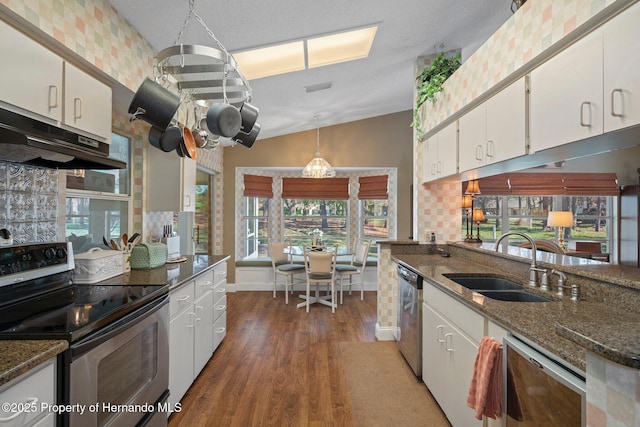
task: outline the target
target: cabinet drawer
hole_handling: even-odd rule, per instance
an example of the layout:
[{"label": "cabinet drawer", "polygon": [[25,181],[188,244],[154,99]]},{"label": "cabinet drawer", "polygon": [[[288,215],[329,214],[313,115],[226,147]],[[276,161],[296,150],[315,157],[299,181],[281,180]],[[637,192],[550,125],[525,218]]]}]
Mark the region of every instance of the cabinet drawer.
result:
[{"label": "cabinet drawer", "polygon": [[214,303],[213,310],[214,310],[213,317],[214,321],[216,321],[220,316],[221,315],[226,312],[227,297],[226,296],[222,297],[218,303]]},{"label": "cabinet drawer", "polygon": [[430,285],[426,285],[423,294],[424,302],[430,306],[476,342],[479,343],[484,335],[484,318],[478,313],[441,291]]},{"label": "cabinet drawer", "polygon": [[38,419],[42,417],[41,404],[44,403],[54,404],[56,402],[55,393],[55,369],[54,359],[32,370],[11,381],[0,389],[0,401],[3,403],[15,404],[16,406],[9,411],[0,410],[0,425],[4,427],[7,426],[22,426],[29,425]]},{"label": "cabinet drawer", "polygon": [[172,318],[178,314],[186,308],[191,306],[195,300],[195,282],[191,282],[171,292],[170,299],[170,318]]},{"label": "cabinet drawer", "polygon": [[209,271],[197,277],[195,281],[195,299],[198,299],[208,291],[213,289],[214,282],[213,281],[213,271]]},{"label": "cabinet drawer", "polygon": [[215,267],[213,271],[214,277],[214,283],[217,285],[221,283],[226,283],[227,277],[227,263],[225,262]]},{"label": "cabinet drawer", "polygon": [[222,298],[226,296],[226,280],[225,282],[216,284],[214,287],[214,306],[218,304],[221,300]]},{"label": "cabinet drawer", "polygon": [[214,322],[213,333],[213,345],[214,351],[219,345],[222,341],[226,335],[226,311]]}]

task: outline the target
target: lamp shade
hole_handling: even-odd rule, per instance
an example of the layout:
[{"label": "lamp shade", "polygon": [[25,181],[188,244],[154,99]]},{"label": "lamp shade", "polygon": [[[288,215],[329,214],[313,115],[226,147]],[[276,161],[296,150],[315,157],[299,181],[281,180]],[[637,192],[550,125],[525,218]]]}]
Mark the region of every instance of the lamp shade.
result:
[{"label": "lamp shade", "polygon": [[472,221],[475,222],[480,222],[485,220],[484,212],[483,212],[482,208],[474,208],[472,214]]},{"label": "lamp shade", "polygon": [[471,195],[466,194],[462,196],[461,208],[471,208],[473,204],[473,199]]},{"label": "lamp shade", "polygon": [[547,226],[554,227],[573,227],[573,215],[571,211],[549,211],[547,221]]},{"label": "lamp shade", "polygon": [[479,186],[478,180],[470,180],[468,182],[465,194],[475,195],[476,194],[481,194]]}]

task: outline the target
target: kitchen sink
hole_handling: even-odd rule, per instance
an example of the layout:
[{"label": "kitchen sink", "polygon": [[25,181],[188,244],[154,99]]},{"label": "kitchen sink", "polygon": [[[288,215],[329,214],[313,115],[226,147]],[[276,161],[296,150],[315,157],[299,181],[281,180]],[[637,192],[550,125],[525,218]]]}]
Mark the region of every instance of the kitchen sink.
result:
[{"label": "kitchen sink", "polygon": [[539,295],[527,292],[524,290],[522,285],[504,278],[489,276],[464,276],[452,274],[444,274],[444,276],[468,289],[495,300],[515,302],[551,302],[554,300]]},{"label": "kitchen sink", "polygon": [[503,278],[487,276],[461,276],[450,274],[444,274],[444,276],[457,283],[471,290],[522,290],[523,286],[519,284]]},{"label": "kitchen sink", "polygon": [[539,295],[520,290],[513,290],[493,291],[482,290],[474,291],[491,299],[503,301],[516,302],[553,302],[553,300]]}]

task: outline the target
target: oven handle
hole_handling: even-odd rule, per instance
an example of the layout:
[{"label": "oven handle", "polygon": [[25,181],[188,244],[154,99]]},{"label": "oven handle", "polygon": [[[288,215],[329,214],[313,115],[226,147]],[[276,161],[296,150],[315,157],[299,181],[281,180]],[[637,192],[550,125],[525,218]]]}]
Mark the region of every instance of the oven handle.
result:
[{"label": "oven handle", "polygon": [[120,319],[96,333],[93,337],[79,342],[71,346],[72,356],[74,358],[79,355],[83,354],[114,337],[118,335],[127,329],[158,311],[169,302],[169,295],[164,296],[152,301]]}]

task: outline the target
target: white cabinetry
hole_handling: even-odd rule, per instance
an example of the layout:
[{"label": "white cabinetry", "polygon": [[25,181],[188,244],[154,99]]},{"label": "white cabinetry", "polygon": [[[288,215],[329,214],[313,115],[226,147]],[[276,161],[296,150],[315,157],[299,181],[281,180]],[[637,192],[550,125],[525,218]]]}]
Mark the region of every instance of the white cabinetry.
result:
[{"label": "white cabinetry", "polygon": [[602,134],[603,130],[603,65],[602,28],[595,30],[531,72],[530,115],[530,136],[531,152],[535,152],[567,143]]},{"label": "white cabinetry", "polygon": [[73,66],[35,41],[0,20],[0,39],[5,41],[0,48],[0,53],[6,60],[0,73],[0,101],[37,115],[74,128],[100,138],[106,142],[110,142],[111,131],[112,99],[111,89],[107,86]]},{"label": "white cabinetry", "polygon": [[640,68],[640,52],[638,48],[638,41],[640,37],[640,3],[637,3],[607,23],[603,27],[604,55],[604,131],[606,132],[634,125],[640,123],[640,79],[637,72]]},{"label": "white cabinetry", "polygon": [[[55,405],[56,401],[56,363],[54,358],[34,368],[0,387],[0,401],[4,404],[0,412],[0,425],[10,427],[17,426],[21,427],[28,426],[55,426],[55,414],[41,411],[43,404]],[[9,411],[4,410],[7,403],[9,405]]]},{"label": "white cabinetry", "polygon": [[152,146],[148,146],[147,167],[147,209],[151,211],[195,211],[196,167],[196,160],[184,157],[179,157],[175,151],[169,152],[164,152]]},{"label": "white cabinetry", "polygon": [[427,285],[424,290],[423,317],[423,380],[449,420],[453,427],[482,426],[482,420],[476,420],[474,411],[466,405],[467,396],[473,373],[473,369],[479,343],[484,333],[484,317],[431,286]]},{"label": "white cabinetry", "polygon": [[83,130],[106,139],[110,142],[112,115],[112,93],[109,87],[78,69],[69,63],[65,63],[64,112],[64,123],[75,128]]},{"label": "white cabinetry", "polygon": [[457,174],[458,168],[458,137],[457,120],[426,140],[422,143],[423,182],[427,182],[451,175]]},{"label": "white cabinetry", "polygon": [[223,262],[214,268],[214,284],[213,321],[213,351],[215,351],[226,335],[226,320],[227,298],[226,293],[227,279],[227,263]]},{"label": "white cabinetry", "polygon": [[195,379],[211,357],[213,350],[213,341],[211,338],[213,334],[213,320],[214,312],[213,308],[214,302],[214,294],[213,289],[214,285],[213,278],[213,271],[209,271],[198,277],[195,284],[196,288],[196,300],[194,304],[195,320],[194,367],[193,378]]},{"label": "white cabinetry", "polygon": [[463,172],[479,167],[521,156],[526,154],[526,110],[527,97],[526,81],[523,77],[498,93],[459,119],[459,171]]},{"label": "white cabinetry", "polygon": [[193,380],[194,362],[194,351],[196,315],[194,309],[195,283],[192,282],[173,291],[170,296],[170,341],[169,374],[169,400],[171,408],[175,407],[190,386]]}]

